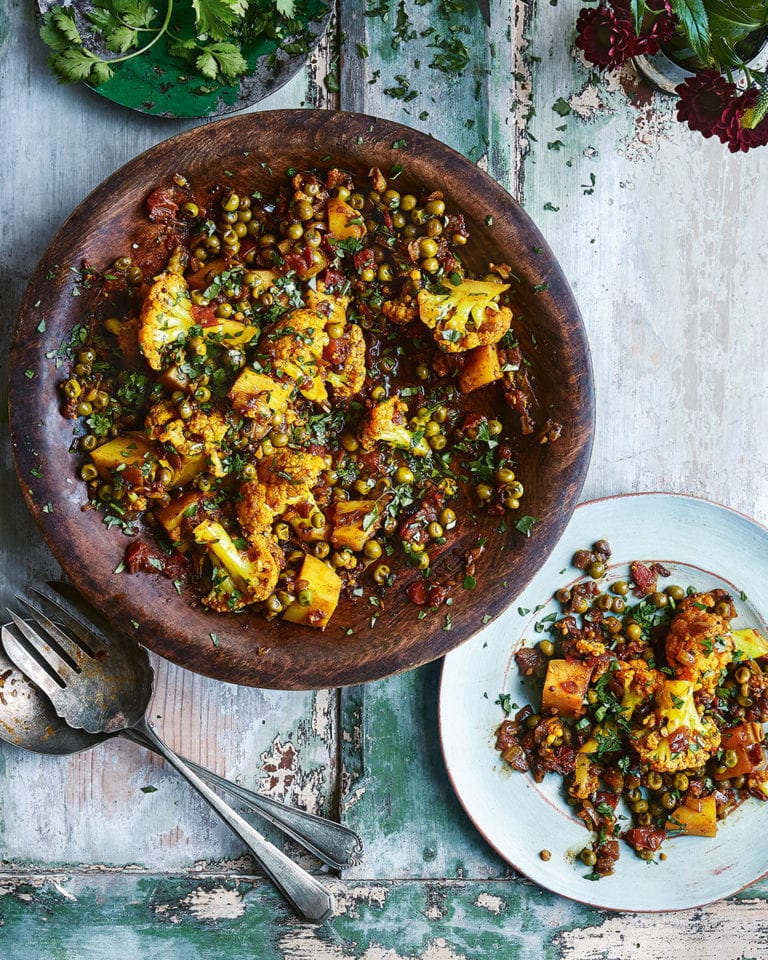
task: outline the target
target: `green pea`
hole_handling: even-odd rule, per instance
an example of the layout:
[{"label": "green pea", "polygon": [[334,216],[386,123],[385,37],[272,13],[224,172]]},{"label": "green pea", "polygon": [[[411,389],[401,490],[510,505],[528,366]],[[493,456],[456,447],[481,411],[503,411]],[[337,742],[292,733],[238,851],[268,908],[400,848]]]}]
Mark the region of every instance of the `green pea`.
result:
[{"label": "green pea", "polygon": [[450,507],[446,507],[440,512],[439,521],[445,529],[450,529],[455,525],[457,520],[455,512]]},{"label": "green pea", "polygon": [[394,479],[396,485],[411,484],[414,482],[414,473],[407,467],[398,467],[395,472]]},{"label": "green pea", "polygon": [[581,862],[586,866],[595,866],[597,859],[595,852],[589,848],[584,848],[579,855]]},{"label": "green pea", "polygon": [[368,559],[375,560],[381,557],[382,553],[382,546],[377,540],[373,539],[366,542],[363,549],[364,556]]},{"label": "green pea", "polygon": [[240,203],[240,199],[238,195],[234,193],[231,193],[223,200],[221,205],[223,210],[229,212],[237,211]]}]

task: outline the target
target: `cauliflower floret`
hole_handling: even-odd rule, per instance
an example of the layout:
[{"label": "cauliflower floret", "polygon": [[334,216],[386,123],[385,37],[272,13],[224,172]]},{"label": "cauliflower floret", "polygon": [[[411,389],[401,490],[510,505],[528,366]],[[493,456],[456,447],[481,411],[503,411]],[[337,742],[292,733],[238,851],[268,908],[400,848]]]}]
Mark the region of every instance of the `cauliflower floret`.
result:
[{"label": "cauliflower floret", "polygon": [[331,370],[327,373],[326,380],[333,388],[335,400],[351,398],[362,389],[366,375],[366,345],[362,328],[356,324],[348,324],[345,329],[343,337],[336,341],[331,341],[331,349],[336,342],[341,344],[341,350],[335,350],[330,358],[332,363],[337,356],[344,356],[340,364],[333,364],[341,369]]},{"label": "cauliflower floret", "polygon": [[325,460],[316,455],[282,449],[260,461],[257,468],[258,479],[241,484],[237,512],[238,520],[243,530],[250,539],[269,530],[276,517],[282,515],[288,507],[304,502],[315,503],[310,489],[316,485],[321,471],[325,468]]},{"label": "cauliflower floret", "polygon": [[419,316],[419,306],[415,298],[410,295],[405,295],[398,299],[383,302],[381,306],[381,313],[394,324],[403,325],[415,321]]},{"label": "cauliflower floret", "polygon": [[140,325],[138,333],[139,346],[149,366],[154,370],[161,370],[163,366],[162,353],[167,346],[185,338],[194,321],[191,302],[186,282],[184,278],[175,273],[164,273],[157,277],[150,288],[140,311]]},{"label": "cauliflower floret", "polygon": [[179,418],[177,408],[171,401],[163,400],[154,405],[148,412],[145,421],[145,430],[150,438],[167,444],[172,447],[174,452],[183,457],[194,457],[204,453],[207,457],[213,474],[218,477],[227,475],[221,457],[221,445],[230,427],[223,414],[215,410],[207,412],[198,409],[187,419]]},{"label": "cauliflower floret", "polygon": [[655,696],[656,708],[654,714],[645,719],[641,728],[630,737],[630,742],[642,761],[655,771],[668,773],[700,767],[713,755],[720,745],[721,736],[714,721],[698,713],[694,699],[694,685],[690,681],[664,679],[660,684]]},{"label": "cauliflower floret", "polygon": [[206,546],[213,568],[212,589],[203,599],[204,604],[217,612],[230,612],[238,610],[249,604],[266,599],[275,589],[281,567],[282,555],[276,543],[264,535],[252,538],[247,551],[239,550],[228,533],[220,523],[212,520],[205,520],[196,526],[193,532],[196,543]]},{"label": "cauliflower floret", "polygon": [[391,397],[371,408],[368,412],[363,423],[360,438],[360,443],[364,449],[369,450],[378,442],[383,442],[399,449],[407,450],[416,455],[427,455],[431,450],[423,439],[416,437],[407,425],[407,405],[396,397]]},{"label": "cauliflower floret", "polygon": [[463,352],[479,346],[498,342],[509,329],[512,317],[511,311],[506,307],[500,307],[496,301],[499,295],[508,289],[510,285],[472,280],[464,280],[444,293],[433,293],[422,288],[418,294],[419,315],[422,322],[432,330],[434,339],[442,350],[450,353]]},{"label": "cauliflower floret", "polygon": [[[162,370],[164,366],[163,353],[168,346],[184,341],[190,330],[196,322],[186,280],[176,272],[166,272],[157,277],[150,288],[140,311],[138,335],[139,347],[148,365],[154,370]],[[258,331],[258,327],[245,325],[234,320],[215,319],[215,321],[202,329],[202,334],[207,340],[221,341],[231,346],[241,346],[251,341]]]},{"label": "cauliflower floret", "polygon": [[350,298],[346,296],[336,296],[325,292],[324,285],[319,281],[316,289],[308,288],[305,295],[306,304],[308,309],[327,318],[327,323],[346,323],[346,312]]},{"label": "cauliflower floret", "polygon": [[661,685],[663,677],[659,671],[651,669],[644,660],[637,659],[626,661],[619,661],[619,667],[615,674],[624,687],[621,703],[626,719],[630,719],[637,706],[653,697]]},{"label": "cauliflower floret", "polygon": [[670,625],[666,640],[666,653],[668,665],[675,671],[676,678],[692,682],[695,690],[702,689],[712,693],[718,684],[721,673],[732,662],[735,643],[728,620],[714,613],[715,601],[709,593],[700,593],[691,596],[682,601]]},{"label": "cauliflower floret", "polygon": [[321,403],[327,401],[327,392],[322,377],[325,365],[322,353],[330,341],[326,330],[326,317],[312,310],[301,309],[283,317],[263,334],[259,345],[261,350],[272,362],[273,367],[282,374],[296,381],[300,392],[308,399]]}]

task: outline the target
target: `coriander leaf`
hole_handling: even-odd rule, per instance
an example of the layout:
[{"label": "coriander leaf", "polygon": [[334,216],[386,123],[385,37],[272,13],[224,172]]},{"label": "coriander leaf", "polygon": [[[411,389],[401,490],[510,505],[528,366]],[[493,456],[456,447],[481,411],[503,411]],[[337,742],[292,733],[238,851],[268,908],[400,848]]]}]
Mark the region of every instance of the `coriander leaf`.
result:
[{"label": "coriander leaf", "polygon": [[515,526],[517,530],[526,536],[529,537],[534,526],[538,521],[538,519],[534,517],[526,515],[516,522]]},{"label": "coriander leaf", "polygon": [[82,40],[76,25],[73,14],[69,10],[58,6],[53,8],[50,13],[50,22],[66,39],[70,43],[80,45],[82,44]]},{"label": "coriander leaf", "polygon": [[213,40],[224,40],[231,32],[237,20],[243,17],[247,9],[247,0],[192,0],[196,18],[196,32],[200,35],[204,35]]},{"label": "coriander leaf", "polygon": [[80,48],[70,48],[52,56],[49,61],[51,67],[61,82],[65,83],[82,81],[98,83],[105,79],[104,70],[94,72],[94,68],[99,64],[108,71],[110,77],[112,73],[110,68],[92,54]]},{"label": "coriander leaf", "polygon": [[138,44],[138,34],[136,30],[128,26],[123,25],[119,25],[110,30],[106,35],[106,46],[110,51],[118,53],[124,53]]},{"label": "coriander leaf", "polygon": [[220,42],[210,44],[202,48],[201,52],[195,61],[196,66],[204,76],[210,79],[215,79],[218,73],[227,78],[233,78],[247,72],[248,66],[239,49],[235,44]]},{"label": "coriander leaf", "polygon": [[114,0],[113,7],[115,11],[126,24],[136,29],[138,29],[150,27],[157,13],[155,7],[147,0]]},{"label": "coriander leaf", "polygon": [[553,105],[552,108],[559,116],[566,116],[572,112],[572,108],[566,100],[562,98],[558,98]]},{"label": "coriander leaf", "polygon": [[275,0],[275,5],[277,13],[287,18],[293,18],[295,15],[295,0]]}]

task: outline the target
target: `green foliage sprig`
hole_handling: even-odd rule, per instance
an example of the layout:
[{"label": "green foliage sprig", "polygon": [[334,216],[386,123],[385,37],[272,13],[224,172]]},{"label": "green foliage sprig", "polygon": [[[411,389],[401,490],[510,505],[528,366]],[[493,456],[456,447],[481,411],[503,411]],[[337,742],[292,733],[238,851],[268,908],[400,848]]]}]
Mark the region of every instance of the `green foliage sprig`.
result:
[{"label": "green foliage sprig", "polygon": [[[97,0],[83,17],[88,23],[88,40],[82,35],[73,7],[56,5],[45,13],[39,35],[52,51],[49,64],[61,83],[84,81],[94,85],[106,82],[113,76],[115,65],[143,55],[165,36],[169,53],[180,58],[207,80],[232,81],[249,70],[241,45],[268,31],[279,37],[286,26],[296,33],[296,0],[271,0],[266,9],[264,4],[249,6],[249,0],[168,0],[162,16],[151,0]],[[184,38],[173,35],[174,15],[190,4],[194,15],[194,37]],[[103,48],[114,56],[102,55],[94,51],[94,45]]]}]

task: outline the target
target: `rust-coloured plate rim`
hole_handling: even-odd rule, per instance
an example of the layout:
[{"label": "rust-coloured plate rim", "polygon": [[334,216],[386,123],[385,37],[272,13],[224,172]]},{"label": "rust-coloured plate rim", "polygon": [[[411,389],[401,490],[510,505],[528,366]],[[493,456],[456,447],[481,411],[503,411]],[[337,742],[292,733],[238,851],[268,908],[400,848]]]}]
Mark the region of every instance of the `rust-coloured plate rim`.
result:
[{"label": "rust-coloured plate rim", "polygon": [[[573,294],[548,245],[525,211],[487,174],[446,145],[406,126],[364,115],[332,111],[291,110],[255,113],[224,119],[182,133],[154,146],[107,177],[73,212],[55,236],[31,278],[22,303],[11,350],[9,402],[14,464],[25,500],[55,557],[83,595],[119,628],[178,665],[228,682],[278,689],[312,689],[344,686],[377,679],[435,660],[475,634],[489,618],[494,620],[526,585],[559,540],[578,499],[587,472],[594,433],[594,388],[587,335]],[[513,251],[527,312],[535,312],[539,343],[531,363],[557,369],[555,389],[564,411],[559,411],[568,439],[549,447],[546,481],[537,484],[542,516],[528,541],[512,530],[504,533],[504,560],[492,592],[480,585],[474,597],[459,596],[449,625],[433,616],[422,622],[405,618],[396,602],[382,614],[375,630],[363,628],[351,638],[334,622],[325,633],[280,624],[283,633],[249,615],[221,617],[184,607],[167,580],[114,575],[107,567],[119,545],[103,545],[93,513],[83,513],[71,457],[62,453],[64,419],[59,415],[55,384],[60,377],[51,359],[58,318],[73,310],[65,267],[83,251],[99,250],[100,225],[118,198],[133,204],[178,170],[184,172],[207,155],[205,174],[222,178],[242,168],[252,170],[272,144],[286,162],[292,150],[311,150],[317,166],[333,162],[362,172],[375,165],[388,172],[396,163],[406,168],[402,179],[441,187],[472,221],[474,234],[498,250]],[[72,547],[76,541],[96,544],[91,560]],[[53,317],[48,334],[40,333],[40,319]],[[543,447],[530,455],[543,464]],[[363,611],[350,610],[362,625]],[[215,646],[211,634],[222,638]]]}]

